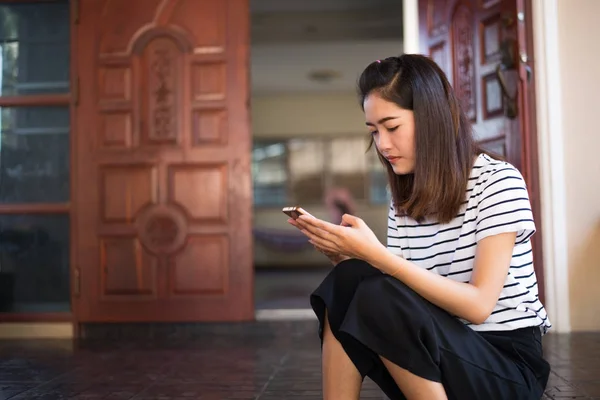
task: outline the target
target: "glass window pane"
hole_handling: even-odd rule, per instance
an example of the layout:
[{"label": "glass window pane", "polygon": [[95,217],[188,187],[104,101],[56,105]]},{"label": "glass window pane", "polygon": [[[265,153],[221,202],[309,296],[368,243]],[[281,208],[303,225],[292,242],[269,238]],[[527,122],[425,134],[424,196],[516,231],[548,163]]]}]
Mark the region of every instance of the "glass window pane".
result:
[{"label": "glass window pane", "polygon": [[375,149],[373,148],[368,152],[369,168],[369,201],[373,204],[386,204],[390,202],[391,198],[391,194],[389,190],[388,183],[387,173],[377,156]]},{"label": "glass window pane", "polygon": [[362,137],[356,138],[351,138],[346,137],[331,140],[330,157],[330,161],[331,183],[334,187],[347,189],[355,199],[360,200],[366,199],[366,178],[368,161],[366,151],[369,143]]},{"label": "glass window pane", "polygon": [[69,107],[13,107],[0,109],[0,203],[69,202]]},{"label": "glass window pane", "polygon": [[0,5],[0,95],[7,96],[34,94],[65,93],[69,91],[70,55],[70,31],[69,4],[67,0],[53,2],[7,3]]},{"label": "glass window pane", "polygon": [[69,257],[69,217],[65,215],[0,215],[0,312],[70,312]]},{"label": "glass window pane", "polygon": [[326,142],[318,139],[313,140],[309,139],[296,139],[289,142],[289,163],[290,179],[292,187],[292,196],[294,203],[298,205],[315,204],[315,203],[322,204],[324,200],[324,151]]},{"label": "glass window pane", "polygon": [[287,189],[286,144],[283,142],[255,142],[253,146],[252,161],[252,172],[254,189],[254,204],[259,206],[278,205],[285,205],[287,202]]}]

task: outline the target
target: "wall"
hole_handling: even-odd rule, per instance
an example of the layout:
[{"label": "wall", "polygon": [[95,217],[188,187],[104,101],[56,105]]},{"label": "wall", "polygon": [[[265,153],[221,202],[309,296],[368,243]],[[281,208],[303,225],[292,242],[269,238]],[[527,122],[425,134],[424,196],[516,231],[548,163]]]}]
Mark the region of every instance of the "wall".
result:
[{"label": "wall", "polygon": [[251,105],[252,129],[254,137],[277,137],[314,135],[318,136],[348,134],[363,135],[367,133],[364,118],[355,93],[350,92],[337,94],[316,94],[253,96]]},{"label": "wall", "polygon": [[600,66],[600,54],[598,50],[598,40],[600,29],[597,18],[600,13],[600,0],[585,0],[569,1],[559,0],[558,5],[558,47],[560,62],[560,83],[562,91],[562,111],[565,163],[566,201],[566,229],[569,275],[571,327],[573,331],[592,330],[600,330],[600,292],[597,287],[600,282],[600,162],[597,155],[600,150],[600,134],[596,117],[600,100],[600,82],[597,77]]},{"label": "wall", "polygon": [[[341,93],[339,94],[316,94],[257,96],[252,98],[252,130],[255,138],[305,136],[366,135],[367,131],[365,127],[363,114],[358,104],[355,93]],[[310,248],[304,251],[294,253],[274,251],[255,241],[255,264],[262,267],[285,267],[326,266],[329,262],[324,256]],[[385,244],[387,221],[387,206],[371,206],[367,204],[357,204],[357,212]],[[262,228],[286,229],[293,233],[296,229],[287,224],[285,215],[281,211],[281,207],[275,208],[256,208],[254,215],[254,227]],[[307,210],[317,217],[327,219],[328,217],[324,206],[307,206]]]}]

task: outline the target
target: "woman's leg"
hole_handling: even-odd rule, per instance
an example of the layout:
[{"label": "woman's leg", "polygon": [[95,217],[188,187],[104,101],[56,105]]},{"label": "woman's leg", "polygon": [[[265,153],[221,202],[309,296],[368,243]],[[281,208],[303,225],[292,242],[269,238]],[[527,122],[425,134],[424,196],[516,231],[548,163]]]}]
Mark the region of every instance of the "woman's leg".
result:
[{"label": "woman's leg", "polygon": [[[547,364],[541,357],[541,343],[535,348],[534,329],[511,333],[507,338],[504,334],[477,333],[443,310],[426,301],[405,285],[391,277],[385,275],[363,261],[349,259],[336,266],[311,297],[311,304],[319,320],[320,336],[324,343],[326,334],[334,337],[363,378],[369,376],[393,400],[428,398],[444,398],[438,388],[442,385],[448,399],[455,400],[469,399],[502,400],[540,400],[549,372]],[[518,346],[514,335],[523,335],[523,345]],[[324,361],[324,365],[335,369],[337,361]],[[429,396],[427,391],[438,393],[441,397]],[[387,367],[382,359],[389,360]]]},{"label": "woman's leg", "polygon": [[343,348],[341,344],[334,336],[329,326],[327,312],[323,332],[322,366],[323,382],[323,392],[324,400],[357,400],[359,399],[363,378]]},{"label": "woman's leg", "polygon": [[[443,310],[429,303],[405,285],[389,276],[374,276],[362,281],[356,289],[352,300],[337,334],[344,348],[350,337],[377,355],[385,373],[375,366],[366,374],[382,388],[391,399],[445,399],[528,400],[539,399],[543,393],[542,377],[548,373],[545,361],[541,357],[541,350],[527,354],[522,350],[535,345],[534,334],[537,327],[504,333],[477,333]],[[516,340],[521,337],[524,345],[516,348]],[[398,387],[402,394],[398,395]]]},{"label": "woman's leg", "polygon": [[431,381],[420,377],[398,366],[385,358],[381,357],[381,359],[392,377],[404,395],[409,400],[447,400],[447,396],[443,386],[440,382]]},{"label": "woman's leg", "polygon": [[[381,272],[369,265],[358,260],[347,260],[338,264],[315,291],[311,297],[311,304],[319,321],[319,335],[322,341],[323,390],[325,399],[358,399],[360,387],[365,376],[375,368],[389,385],[387,392],[395,391],[393,399],[403,399],[400,391],[376,354],[349,335],[340,332],[340,327],[346,316],[347,310],[361,282],[375,276],[383,276]],[[340,390],[348,390],[347,394]]]}]

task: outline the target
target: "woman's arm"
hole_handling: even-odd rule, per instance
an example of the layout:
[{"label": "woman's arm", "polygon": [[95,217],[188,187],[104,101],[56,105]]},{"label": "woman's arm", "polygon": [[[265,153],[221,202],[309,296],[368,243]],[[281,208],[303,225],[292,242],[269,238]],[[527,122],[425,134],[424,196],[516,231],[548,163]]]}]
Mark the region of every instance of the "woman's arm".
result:
[{"label": "woman's arm", "polygon": [[351,257],[364,260],[383,272],[393,276],[401,281],[427,300],[453,314],[475,324],[481,324],[488,318],[498,300],[508,273],[517,234],[516,232],[499,233],[481,238],[477,243],[472,275],[470,283],[461,283],[436,274],[420,267],[413,263],[391,253],[378,239],[362,219],[352,216],[344,215],[344,226],[335,225],[312,217],[302,216],[296,221],[290,219],[289,222],[300,229],[308,236],[312,244],[323,250],[345,254]]},{"label": "woman's arm", "polygon": [[467,283],[458,282],[426,270],[404,259],[393,254],[383,246],[371,248],[364,257],[366,261],[383,272],[392,275],[404,283],[425,299],[454,315],[475,324],[481,324],[488,318],[496,305],[506,279],[510,265],[517,232],[510,232],[487,237],[479,241],[477,245],[471,282]]}]

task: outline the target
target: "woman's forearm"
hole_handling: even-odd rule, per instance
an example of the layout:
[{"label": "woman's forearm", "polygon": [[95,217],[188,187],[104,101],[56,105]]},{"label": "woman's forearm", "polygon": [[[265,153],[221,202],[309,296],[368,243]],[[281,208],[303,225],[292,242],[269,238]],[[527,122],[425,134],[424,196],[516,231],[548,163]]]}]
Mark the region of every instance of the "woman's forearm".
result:
[{"label": "woman's forearm", "polygon": [[452,314],[475,324],[483,323],[491,313],[493,305],[482,296],[481,290],[472,284],[454,281],[448,278],[433,273],[420,267],[413,263],[393,254],[385,246],[373,251],[365,261],[387,274],[392,275],[412,289],[421,296],[432,303]]}]

